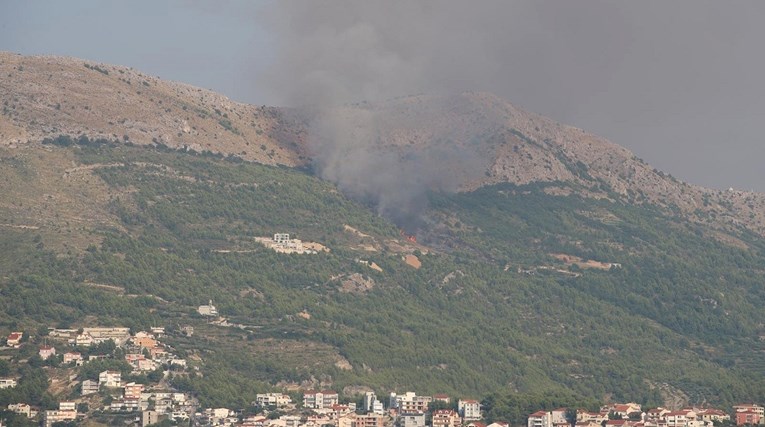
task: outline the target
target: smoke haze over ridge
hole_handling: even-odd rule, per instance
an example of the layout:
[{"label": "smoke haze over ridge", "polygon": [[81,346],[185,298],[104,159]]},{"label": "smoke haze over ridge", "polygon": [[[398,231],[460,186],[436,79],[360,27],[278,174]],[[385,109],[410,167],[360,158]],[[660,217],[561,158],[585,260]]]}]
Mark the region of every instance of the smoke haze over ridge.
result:
[{"label": "smoke haze over ridge", "polygon": [[[707,0],[644,0],[639,2],[522,0],[469,2],[333,1],[224,0],[216,2],[135,0],[123,3],[92,0],[5,2],[0,12],[0,49],[29,55],[54,54],[128,66],[165,78],[212,89],[239,101],[260,105],[304,105],[312,102],[374,100],[416,93],[455,93],[464,90],[491,92],[521,107],[605,137],[628,148],[655,167],[694,184],[723,189],[730,187],[765,192],[765,178],[761,164],[765,154],[761,126],[765,108],[765,58],[759,53],[765,36],[765,2],[750,0],[727,2]],[[130,24],[130,31],[113,31],[115,21]]]},{"label": "smoke haze over ridge", "polygon": [[[276,58],[266,74],[272,97],[287,105],[335,105],[346,102],[375,101],[412,94],[451,94],[463,91],[489,91],[528,109],[604,136],[627,147],[661,169],[697,184],[720,188],[748,182],[750,188],[765,189],[758,158],[765,156],[758,117],[765,113],[765,86],[760,82],[765,62],[757,52],[765,34],[759,22],[765,14],[764,2],[675,1],[615,2],[592,0],[572,2],[546,1],[485,1],[359,2],[335,0],[322,2],[279,2],[268,7],[262,20],[274,36]],[[738,181],[725,180],[735,174]]]}]

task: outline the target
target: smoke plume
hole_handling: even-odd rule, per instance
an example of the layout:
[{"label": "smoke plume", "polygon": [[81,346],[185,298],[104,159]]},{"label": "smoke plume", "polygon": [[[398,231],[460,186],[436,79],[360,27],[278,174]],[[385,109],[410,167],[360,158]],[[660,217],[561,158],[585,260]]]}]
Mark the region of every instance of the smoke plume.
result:
[{"label": "smoke plume", "polygon": [[[479,14],[469,5],[456,2],[360,2],[339,0],[326,2],[280,3],[268,16],[269,24],[279,40],[277,63],[270,77],[274,87],[288,104],[307,107],[311,114],[308,138],[315,169],[320,176],[335,183],[346,194],[374,205],[379,213],[411,233],[420,226],[422,213],[427,206],[427,191],[455,191],[462,182],[484,172],[485,165],[478,156],[446,134],[439,140],[413,146],[390,144],[387,140],[391,130],[410,125],[404,116],[397,119],[385,114],[386,102],[394,97],[424,92],[431,94],[457,93],[464,89],[474,89],[475,71],[469,81],[461,77],[466,64],[451,64],[449,53],[455,50],[473,51],[476,66],[485,67],[486,61],[474,48],[492,40],[490,31],[481,31],[465,39],[465,30],[474,31],[482,26],[473,25],[495,15],[489,27],[501,25],[493,11],[506,8],[502,2],[486,2]],[[455,25],[457,15],[467,19],[464,25]]]}]

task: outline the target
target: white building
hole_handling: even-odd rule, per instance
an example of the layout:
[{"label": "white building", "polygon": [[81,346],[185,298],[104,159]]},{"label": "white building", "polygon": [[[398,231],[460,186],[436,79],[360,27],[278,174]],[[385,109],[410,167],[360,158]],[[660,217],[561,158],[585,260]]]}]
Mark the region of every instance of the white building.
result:
[{"label": "white building", "polygon": [[547,411],[539,411],[529,415],[527,423],[527,427],[552,427],[552,416],[551,412]]},{"label": "white building", "polygon": [[480,401],[468,399],[464,400],[460,399],[458,402],[458,411],[460,415],[465,421],[481,420]]},{"label": "white building", "polygon": [[383,403],[377,399],[376,393],[372,392],[366,392],[364,395],[363,408],[366,412],[376,414],[383,414],[384,410]]},{"label": "white building", "polygon": [[330,408],[339,403],[339,396],[336,392],[328,390],[322,391],[306,391],[303,398],[303,405],[305,408],[318,409]]},{"label": "white building", "polygon": [[17,382],[16,379],[12,378],[0,378],[0,389],[12,388],[17,386]]},{"label": "white building", "polygon": [[434,399],[430,396],[418,396],[413,392],[407,392],[402,395],[396,395],[396,393],[391,393],[390,398],[390,406],[399,410],[400,413],[413,413],[424,412],[428,410],[429,405]]},{"label": "white building", "polygon": [[[111,340],[118,346],[124,345],[130,338],[130,330],[126,327],[91,327],[87,328],[83,328],[83,335],[89,335],[92,340],[92,344],[98,344],[106,341]],[[79,338],[79,336],[75,339]]]},{"label": "white building", "polygon": [[212,300],[210,300],[208,304],[209,305],[202,305],[198,307],[198,313],[203,316],[207,316],[214,317],[218,316],[218,311],[216,307],[212,304]]},{"label": "white building", "polygon": [[399,427],[426,427],[426,417],[425,413],[403,413],[398,416]]},{"label": "white building", "polygon": [[122,386],[121,379],[121,372],[117,371],[107,371],[100,372],[99,377],[99,387],[118,388]]},{"label": "white building", "polygon": [[18,414],[24,415],[29,418],[34,417],[37,413],[37,411],[33,410],[29,404],[23,403],[18,403],[16,404],[9,404],[7,407],[8,410]]},{"label": "white building", "polygon": [[289,396],[282,393],[267,393],[263,394],[256,394],[256,404],[263,407],[272,406],[280,407],[285,406],[293,402]]},{"label": "white building", "polygon": [[97,381],[89,380],[84,380],[81,384],[81,395],[85,396],[86,395],[97,393],[99,390],[99,384]]},{"label": "white building", "polygon": [[46,360],[51,357],[56,355],[56,351],[54,347],[50,346],[45,346],[45,345],[39,348],[39,356],[44,360]]}]

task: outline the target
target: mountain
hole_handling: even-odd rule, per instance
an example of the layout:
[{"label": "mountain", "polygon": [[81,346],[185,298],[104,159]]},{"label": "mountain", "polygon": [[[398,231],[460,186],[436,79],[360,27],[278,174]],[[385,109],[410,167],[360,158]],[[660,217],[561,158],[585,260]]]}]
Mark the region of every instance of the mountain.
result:
[{"label": "mountain", "polygon": [[[523,111],[491,95],[417,96],[317,110],[293,110],[237,104],[209,92],[148,77],[130,69],[69,59],[2,54],[0,88],[5,109],[0,124],[0,331],[121,324],[138,330],[161,324],[169,329],[168,343],[192,364],[191,373],[171,373],[169,380],[178,388],[195,392],[205,405],[245,407],[258,391],[332,386],[350,395],[366,386],[381,392],[411,390],[488,398],[497,403],[500,395],[555,396],[559,405],[585,401],[630,400],[675,406],[689,402],[725,404],[765,399],[764,372],[765,242],[756,221],[761,195],[708,190],[686,184],[653,169],[622,148],[587,133]],[[258,241],[284,231],[312,246],[317,254],[280,254]],[[397,203],[416,204],[416,239],[401,235]],[[212,299],[227,322],[210,322],[195,311]],[[172,333],[185,324],[195,327],[193,337]],[[521,422],[520,417],[493,408],[494,416]],[[350,135],[364,150],[344,143]]]},{"label": "mountain", "polygon": [[[363,103],[332,108],[331,115],[339,121],[363,123],[371,116],[375,122],[362,130],[374,141],[376,149],[386,148],[402,153],[421,151],[448,141],[451,146],[464,148],[478,159],[473,162],[455,162],[454,166],[472,169],[461,173],[464,179],[457,185],[463,189],[474,189],[483,185],[507,182],[521,185],[536,182],[557,182],[577,186],[579,194],[595,198],[623,199],[631,203],[650,203],[698,223],[707,224],[726,232],[745,228],[765,236],[765,196],[756,192],[712,190],[688,184],[650,166],[627,150],[600,137],[520,109],[493,95],[484,93],[466,93],[452,96],[409,96],[375,104]],[[0,52],[0,95],[3,100],[3,113],[0,117],[0,144],[18,144],[63,134],[126,140],[138,145],[159,144],[174,148],[215,152],[265,164],[294,166],[307,165],[313,153],[308,140],[309,127],[316,114],[310,110],[298,110],[241,104],[210,91],[175,82],[164,81],[129,68],[58,57],[32,57]],[[563,188],[548,188],[548,192],[566,192]]]}]

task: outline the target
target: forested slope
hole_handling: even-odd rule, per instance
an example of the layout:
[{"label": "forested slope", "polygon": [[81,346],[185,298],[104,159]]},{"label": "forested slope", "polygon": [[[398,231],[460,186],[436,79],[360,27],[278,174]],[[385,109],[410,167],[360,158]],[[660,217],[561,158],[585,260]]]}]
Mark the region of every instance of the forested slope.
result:
[{"label": "forested slope", "polygon": [[[691,400],[727,403],[765,398],[765,387],[756,378],[765,371],[761,354],[764,241],[744,231],[722,243],[716,230],[666,215],[653,207],[547,194],[546,187],[565,184],[495,185],[460,194],[431,193],[418,243],[407,242],[392,224],[304,170],[247,163],[236,158],[62,137],[43,145],[2,151],[2,181],[28,186],[46,177],[34,164],[63,162],[69,175],[47,186],[48,214],[39,224],[31,213],[21,224],[19,213],[43,196],[5,189],[0,238],[0,319],[4,329],[117,324],[135,327],[195,325],[194,337],[173,336],[170,343],[200,368],[199,375],[174,378],[176,386],[198,392],[203,404],[245,406],[257,392],[291,383],[338,388],[364,384],[381,392],[406,389],[481,397],[512,392],[661,403],[661,387],[682,390]],[[313,255],[279,254],[255,242],[254,238],[286,231],[303,240],[322,243],[331,250]],[[102,190],[102,202],[81,213],[54,202],[78,188],[71,180],[77,177]],[[195,308],[211,299],[233,326],[209,324],[195,313]],[[405,254],[416,255],[423,265],[416,270],[401,259]],[[77,237],[83,247],[61,246],[68,236]],[[97,222],[75,220],[99,215]]]}]

